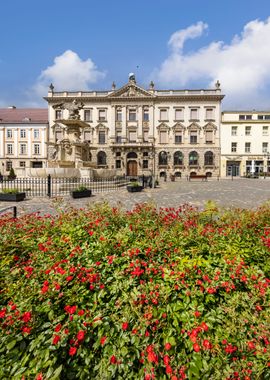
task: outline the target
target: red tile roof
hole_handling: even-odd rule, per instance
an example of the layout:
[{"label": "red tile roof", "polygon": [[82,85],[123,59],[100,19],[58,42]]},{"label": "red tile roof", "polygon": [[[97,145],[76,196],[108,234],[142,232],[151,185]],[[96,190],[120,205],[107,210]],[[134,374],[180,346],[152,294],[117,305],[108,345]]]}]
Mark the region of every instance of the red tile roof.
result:
[{"label": "red tile roof", "polygon": [[15,108],[11,108],[1,109],[0,107],[0,123],[48,123],[48,109],[46,108],[23,108],[19,109]]}]

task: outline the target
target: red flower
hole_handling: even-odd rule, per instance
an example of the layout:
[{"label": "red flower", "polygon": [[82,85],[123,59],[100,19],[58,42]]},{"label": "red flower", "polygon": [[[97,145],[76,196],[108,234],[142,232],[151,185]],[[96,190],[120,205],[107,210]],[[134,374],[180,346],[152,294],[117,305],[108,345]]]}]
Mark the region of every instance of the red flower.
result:
[{"label": "red flower", "polygon": [[148,354],[148,360],[149,362],[157,364],[158,362],[158,356],[152,351],[151,350]]},{"label": "red flower", "polygon": [[211,349],[212,347],[212,346],[209,340],[205,339],[204,338],[202,345],[203,343],[203,347],[206,349]]},{"label": "red flower", "polygon": [[71,306],[67,305],[68,306],[64,306],[66,307],[64,308],[67,313],[70,314],[74,314],[76,310],[77,306],[73,305],[75,306]]},{"label": "red flower", "polygon": [[61,340],[61,337],[59,335],[55,335],[53,339],[53,340],[52,344],[55,345]]},{"label": "red flower", "polygon": [[165,355],[163,358],[163,361],[165,365],[169,365],[170,361],[170,359],[169,355]]},{"label": "red flower", "polygon": [[26,323],[30,321],[31,317],[31,312],[25,312],[22,317],[23,321]]},{"label": "red flower", "polygon": [[200,350],[200,348],[199,344],[195,343],[194,345],[193,343],[193,348],[195,352],[199,352]]},{"label": "red flower", "polygon": [[171,344],[169,343],[165,343],[165,347],[164,345],[166,351],[169,351],[171,348]]},{"label": "red flower", "polygon": [[127,330],[128,328],[128,324],[129,326],[128,322],[124,322],[123,324],[122,322],[122,328],[123,330]]},{"label": "red flower", "polygon": [[116,355],[112,355],[110,359],[110,363],[113,364],[117,364],[117,360],[115,356]]},{"label": "red flower", "polygon": [[101,337],[100,342],[101,345],[103,346],[105,343],[107,338],[108,337],[105,336]]},{"label": "red flower", "polygon": [[77,348],[75,347],[70,347],[69,351],[69,355],[72,356],[74,356],[76,354]]},{"label": "red flower", "polygon": [[6,308],[4,308],[0,310],[0,318],[4,318],[6,313]]},{"label": "red flower", "polygon": [[40,374],[38,374],[35,380],[43,380],[43,376],[41,372]]},{"label": "red flower", "polygon": [[77,333],[77,337],[78,341],[80,341],[84,340],[85,332],[82,330],[81,330]]},{"label": "red flower", "polygon": [[171,374],[172,372],[172,367],[169,365],[167,365],[166,368],[166,374]]},{"label": "red flower", "polygon": [[199,311],[195,311],[194,314],[196,318],[200,317],[201,313]]},{"label": "red flower", "polygon": [[208,331],[209,328],[208,327],[206,323],[204,322],[201,323],[201,327],[204,331]]},{"label": "red flower", "polygon": [[62,326],[60,323],[55,327],[54,331],[57,332],[59,332],[61,330]]}]

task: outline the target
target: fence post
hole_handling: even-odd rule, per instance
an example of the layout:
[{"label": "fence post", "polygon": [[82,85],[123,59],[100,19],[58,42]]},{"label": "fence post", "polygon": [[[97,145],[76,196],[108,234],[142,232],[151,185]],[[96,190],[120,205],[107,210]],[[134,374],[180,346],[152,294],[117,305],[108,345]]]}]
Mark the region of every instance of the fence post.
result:
[{"label": "fence post", "polygon": [[48,197],[51,197],[51,175],[49,174],[47,178],[47,193]]}]

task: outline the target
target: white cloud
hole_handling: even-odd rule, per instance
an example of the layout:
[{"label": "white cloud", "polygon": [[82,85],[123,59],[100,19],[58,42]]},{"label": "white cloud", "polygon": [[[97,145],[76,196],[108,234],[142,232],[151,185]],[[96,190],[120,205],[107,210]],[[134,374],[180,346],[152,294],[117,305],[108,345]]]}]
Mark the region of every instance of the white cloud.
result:
[{"label": "white cloud", "polygon": [[104,79],[105,73],[100,71],[99,71],[93,61],[89,58],[85,61],[80,58],[77,53],[67,49],[62,55],[56,57],[53,64],[42,71],[36,83],[33,87],[35,94],[41,97],[47,95],[49,84],[53,83],[56,91],[89,90],[89,85],[96,82],[100,79]]},{"label": "white cloud", "polygon": [[206,46],[195,51],[187,53],[183,53],[183,46],[187,39],[200,37],[207,28],[206,24],[200,22],[185,29],[175,32],[171,37],[169,41],[171,52],[167,59],[161,64],[160,68],[155,70],[153,74],[159,84],[175,88],[177,86],[186,87],[197,82],[207,87],[213,87],[217,79],[221,82],[222,89],[226,96],[224,103],[226,107],[237,108],[261,108],[270,107],[270,102],[267,98],[267,93],[269,93],[270,77],[270,51],[269,47],[270,41],[270,17],[265,21],[254,20],[246,24],[240,36],[234,36],[229,44],[222,42],[213,42]]}]

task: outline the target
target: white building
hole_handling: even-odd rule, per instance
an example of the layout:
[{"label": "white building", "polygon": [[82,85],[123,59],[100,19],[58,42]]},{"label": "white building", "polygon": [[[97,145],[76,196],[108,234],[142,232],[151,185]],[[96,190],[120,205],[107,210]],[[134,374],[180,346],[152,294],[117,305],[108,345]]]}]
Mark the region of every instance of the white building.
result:
[{"label": "white building", "polygon": [[46,146],[48,130],[48,109],[18,109],[14,106],[6,109],[0,109],[0,173],[6,175],[12,167],[16,174],[23,175],[25,171],[25,168],[37,168],[46,166],[47,156],[47,146]]},{"label": "white building", "polygon": [[[218,81],[215,89],[199,90],[156,90],[152,81],[147,90],[137,85],[134,74],[130,74],[128,83],[117,90],[114,83],[110,91],[103,91],[55,92],[52,84],[47,97],[49,112],[49,146],[63,140],[63,145],[69,143],[64,136],[65,127],[61,121],[68,118],[68,110],[63,108],[63,104],[71,103],[75,101],[85,105],[80,111],[81,121],[87,123],[88,128],[83,128],[80,140],[85,142],[82,152],[81,166],[91,166],[116,170],[118,175],[123,174],[132,176],[145,174],[146,175],[166,176],[172,174],[178,176],[186,176],[193,172],[198,174],[219,175],[220,145],[221,101],[223,97]],[[49,153],[49,159],[54,156]]]},{"label": "white building", "polygon": [[270,111],[223,111],[222,116],[221,133],[220,137],[221,145],[221,176],[243,176],[253,174],[270,175]]}]

